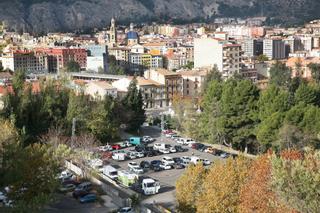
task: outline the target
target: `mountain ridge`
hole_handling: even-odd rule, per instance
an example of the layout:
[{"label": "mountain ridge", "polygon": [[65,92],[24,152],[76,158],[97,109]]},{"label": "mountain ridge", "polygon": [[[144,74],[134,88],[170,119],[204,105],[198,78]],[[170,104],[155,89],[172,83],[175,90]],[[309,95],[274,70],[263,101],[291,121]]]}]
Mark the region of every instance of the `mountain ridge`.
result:
[{"label": "mountain ridge", "polygon": [[173,20],[186,22],[196,20],[209,21],[216,17],[250,17],[262,15],[284,22],[294,24],[318,18],[318,11],[320,11],[320,1],[314,0],[243,0],[2,0],[0,3],[0,20],[6,21],[13,29],[18,30],[24,29],[25,31],[41,33],[60,31],[70,31],[97,27],[99,28],[108,26],[110,21],[111,17],[115,16],[120,22],[161,21]]}]

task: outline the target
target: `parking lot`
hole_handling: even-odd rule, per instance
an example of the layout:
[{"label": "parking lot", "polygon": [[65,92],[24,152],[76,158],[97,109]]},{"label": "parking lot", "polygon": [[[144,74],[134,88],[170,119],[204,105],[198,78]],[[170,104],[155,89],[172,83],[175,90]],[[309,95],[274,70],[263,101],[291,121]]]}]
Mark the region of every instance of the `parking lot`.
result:
[{"label": "parking lot", "polygon": [[[161,204],[170,209],[174,208],[175,204],[175,184],[177,180],[182,174],[184,171],[184,169],[169,169],[171,170],[166,170],[155,172],[151,170],[146,171],[142,176],[148,176],[160,182],[161,188],[158,194],[147,197],[142,203],[147,204],[156,203]],[[186,146],[182,146],[189,150],[185,152],[180,152],[160,155],[151,157],[146,157],[129,160],[121,161],[110,160],[110,164],[119,170],[128,170],[128,163],[133,161],[139,164],[143,161],[147,161],[150,162],[154,160],[161,160],[164,156],[168,156],[173,158],[176,157],[188,156],[189,157],[194,156],[198,157],[202,159],[207,159],[213,163],[217,161],[222,159],[222,158],[211,154],[192,149]],[[173,145],[181,145],[169,138],[167,138],[157,129],[153,127],[143,127],[143,135],[147,135],[152,137],[157,140],[147,145],[152,147],[154,143],[163,143]],[[134,147],[129,147],[122,150],[128,151],[134,150]]]}]

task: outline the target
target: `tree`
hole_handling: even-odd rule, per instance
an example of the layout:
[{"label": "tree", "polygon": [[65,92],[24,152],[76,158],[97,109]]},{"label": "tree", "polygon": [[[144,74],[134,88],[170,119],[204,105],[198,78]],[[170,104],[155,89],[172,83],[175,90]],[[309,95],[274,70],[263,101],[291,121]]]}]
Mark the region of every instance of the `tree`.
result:
[{"label": "tree", "polygon": [[115,112],[116,105],[115,102],[112,97],[108,96],[106,96],[103,101],[96,103],[89,119],[87,122],[88,128],[91,133],[99,140],[104,144],[111,142],[113,139],[117,138],[118,134],[118,129],[120,125],[119,121],[116,119]]},{"label": "tree", "polygon": [[64,163],[57,152],[53,152],[51,145],[35,143],[24,148],[17,143],[17,145],[8,147],[5,151],[5,157],[1,168],[3,172],[1,178],[1,183],[4,186],[10,186],[10,190],[8,194],[9,199],[14,201],[14,211],[21,212],[37,212],[51,201],[54,193],[56,191],[58,184],[56,177],[62,162]]},{"label": "tree", "polygon": [[262,54],[258,56],[257,59],[259,62],[264,62],[269,60],[269,58],[265,55]]},{"label": "tree", "polygon": [[277,61],[270,69],[269,74],[270,72],[270,83],[283,88],[288,89],[291,78],[291,69],[289,68],[283,63],[279,61]]},{"label": "tree", "polygon": [[248,169],[250,165],[250,161],[241,156],[234,160],[229,158],[225,163],[219,161],[214,164],[209,170],[203,181],[202,188],[202,193],[198,197],[196,204],[197,212],[201,213],[204,212],[239,212],[240,190],[246,179],[248,175]]},{"label": "tree", "polygon": [[131,115],[127,123],[128,125],[128,129],[132,131],[137,131],[144,122],[146,118],[145,115],[144,104],[142,95],[141,91],[137,88],[137,82],[136,78],[134,78],[129,85],[127,94],[123,100],[123,104],[127,111]]},{"label": "tree", "polygon": [[222,96],[220,102],[220,107],[222,115],[218,120],[218,129],[222,134],[223,140],[225,144],[229,144],[233,147],[237,149],[244,150],[249,147],[254,146],[255,136],[253,130],[258,118],[256,108],[257,110],[257,103],[259,95],[259,92],[257,88],[252,82],[247,80],[237,81],[231,79],[226,82],[223,86]]},{"label": "tree", "polygon": [[196,201],[199,197],[202,192],[202,185],[206,174],[206,170],[205,169],[201,164],[198,164],[194,166],[193,165],[189,166],[185,173],[180,177],[176,183],[176,196],[178,204],[178,208],[180,212],[196,212]]},{"label": "tree", "polygon": [[302,130],[294,125],[284,124],[279,131],[278,136],[278,146],[280,151],[282,150],[291,149],[295,149],[299,150],[303,148],[307,143],[305,143],[305,136]]},{"label": "tree", "polygon": [[278,198],[276,194],[273,190],[270,184],[271,182],[271,163],[269,154],[264,154],[254,161],[248,172],[248,178],[242,186],[240,192],[240,205],[239,203],[240,212],[247,213],[288,213],[293,212],[285,206]]},{"label": "tree", "polygon": [[311,71],[311,74],[314,81],[318,84],[320,83],[320,64],[312,63],[311,62],[308,66],[308,67]]},{"label": "tree", "polygon": [[67,62],[66,67],[66,71],[69,72],[79,72],[81,68],[78,62],[77,62],[73,60],[69,60],[71,61]]},{"label": "tree", "polygon": [[209,71],[207,75],[206,75],[204,83],[202,85],[202,92],[205,92],[211,81],[215,80],[219,82],[223,81],[222,80],[222,76],[217,67],[218,66],[214,66],[210,72]]},{"label": "tree", "polygon": [[295,103],[297,104],[300,102],[302,102],[306,104],[312,104],[316,105],[318,101],[318,96],[317,92],[314,87],[305,83],[302,83],[298,88],[295,93]]},{"label": "tree", "polygon": [[90,113],[94,111],[92,111],[93,105],[94,105],[90,99],[91,98],[83,93],[85,92],[81,92],[78,94],[73,93],[75,92],[70,92],[70,94],[66,118],[68,123],[69,129],[71,129],[71,124],[72,126],[73,119],[76,119],[76,133],[79,133],[84,132],[88,130],[87,123],[89,121],[90,117]]},{"label": "tree", "polygon": [[272,186],[277,194],[281,199],[285,203],[289,206],[294,208],[301,212],[318,212],[320,208],[320,195],[319,193],[320,183],[319,179],[320,175],[320,151],[310,151],[312,152],[307,152],[303,158],[299,158],[289,159],[285,157],[281,156],[282,157],[273,156],[271,161],[272,163]]}]

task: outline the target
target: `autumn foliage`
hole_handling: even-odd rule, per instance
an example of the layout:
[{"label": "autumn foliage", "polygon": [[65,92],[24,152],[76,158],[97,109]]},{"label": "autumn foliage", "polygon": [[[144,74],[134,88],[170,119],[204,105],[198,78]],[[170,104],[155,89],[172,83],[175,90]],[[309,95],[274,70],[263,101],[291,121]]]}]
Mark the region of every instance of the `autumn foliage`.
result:
[{"label": "autumn foliage", "polygon": [[291,150],[286,150],[277,155],[272,153],[265,154],[254,160],[249,160],[241,156],[235,159],[228,159],[226,162],[222,161],[216,161],[207,171],[202,165],[190,166],[182,177],[178,180],[176,189],[177,199],[179,206],[179,212],[220,213],[279,213],[318,212],[317,209],[320,209],[320,196],[318,192],[320,188],[319,174],[320,168],[320,151],[314,151],[303,153],[299,151]]}]

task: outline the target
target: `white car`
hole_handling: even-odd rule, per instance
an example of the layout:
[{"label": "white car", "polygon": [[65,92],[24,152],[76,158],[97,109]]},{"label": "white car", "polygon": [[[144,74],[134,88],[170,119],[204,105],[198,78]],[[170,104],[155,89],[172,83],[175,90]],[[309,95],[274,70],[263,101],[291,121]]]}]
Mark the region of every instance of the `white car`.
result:
[{"label": "white car", "polygon": [[166,154],[170,154],[170,149],[166,148],[160,148],[158,151],[161,153]]},{"label": "white car", "polygon": [[129,170],[137,174],[140,174],[144,172],[142,168],[135,162],[129,162],[128,165]]},{"label": "white car", "polygon": [[140,152],[134,152],[134,154],[135,154],[137,158],[143,158],[144,157],[144,153]]},{"label": "white car", "polygon": [[2,202],[7,199],[6,195],[2,192],[0,190],[0,202]]},{"label": "white car", "polygon": [[99,147],[99,151],[105,152],[108,151],[112,151],[113,150],[111,145],[104,145],[106,146],[101,146]]},{"label": "white car", "polygon": [[170,157],[166,156],[162,158],[162,162],[163,164],[171,166],[175,164],[174,160]]},{"label": "white car", "polygon": [[165,136],[168,138],[172,138],[170,137],[176,133],[167,133]]},{"label": "white car", "polygon": [[202,159],[203,165],[206,166],[212,164],[210,163],[212,162],[207,159]]},{"label": "white car", "polygon": [[142,141],[147,143],[155,141],[156,140],[149,136],[143,136],[142,139]]},{"label": "white car", "polygon": [[190,163],[191,159],[191,158],[187,156],[183,156],[182,158],[181,156],[181,159],[183,162]]},{"label": "white car", "polygon": [[61,172],[58,178],[61,179],[65,179],[72,178],[73,177],[73,173],[72,172],[68,170],[65,170]]},{"label": "white car", "polygon": [[158,166],[161,168],[165,170],[169,170],[173,168],[172,167],[171,165],[167,165],[162,163]]},{"label": "white car", "polygon": [[170,153],[176,153],[177,151],[174,147],[170,147],[169,149]]},{"label": "white car", "polygon": [[131,159],[136,159],[137,157],[135,153],[136,152],[128,152],[127,155],[128,158]]},{"label": "white car", "polygon": [[159,150],[161,148],[165,148],[165,145],[167,144],[159,143],[155,143],[153,146],[154,151],[155,150]]},{"label": "white car", "polygon": [[184,139],[185,138],[179,138],[175,141],[179,144],[184,145],[185,144]]}]

